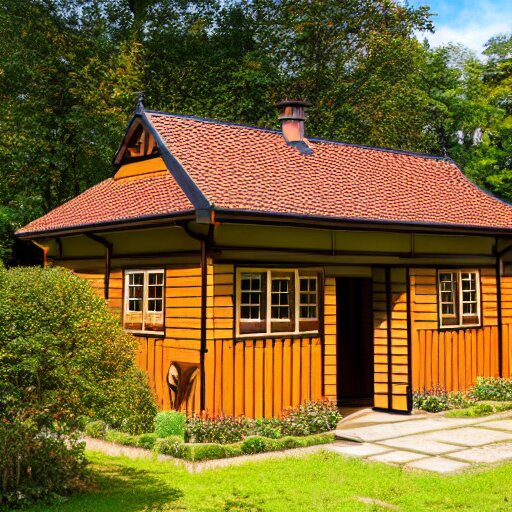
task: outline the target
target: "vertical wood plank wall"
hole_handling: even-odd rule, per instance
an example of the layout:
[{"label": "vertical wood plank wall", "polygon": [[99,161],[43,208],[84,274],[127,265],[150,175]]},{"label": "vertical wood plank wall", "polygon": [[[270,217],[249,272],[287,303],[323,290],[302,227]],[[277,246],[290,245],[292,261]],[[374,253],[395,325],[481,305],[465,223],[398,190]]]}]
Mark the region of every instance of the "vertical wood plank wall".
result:
[{"label": "vertical wood plank wall", "polygon": [[244,415],[250,417],[269,417],[281,415],[283,408],[299,404],[304,400],[322,397],[322,353],[320,337],[235,338],[235,266],[231,264],[214,264],[213,269],[213,308],[211,314],[213,321],[213,329],[209,329],[207,339],[207,353],[205,359],[206,387],[206,408],[210,413],[232,415]]},{"label": "vertical wood plank wall", "polygon": [[[481,268],[480,272],[481,280],[482,326],[477,328],[441,330],[438,325],[437,284],[437,274],[435,269],[411,269],[411,307],[413,331],[412,344],[412,383],[414,391],[439,385],[450,391],[464,390],[473,385],[477,376],[499,376],[499,331],[497,315],[497,295],[495,268]],[[512,278],[502,277],[503,358],[503,377],[510,377],[512,321]]]},{"label": "vertical wood plank wall", "polygon": [[[374,316],[374,406],[380,408],[407,412],[408,359],[407,310],[406,270],[403,268],[389,269],[389,282],[391,303],[388,305],[386,286],[386,270],[382,268],[376,268],[373,272]],[[391,325],[388,324],[388,307],[390,307],[390,313]]]},{"label": "vertical wood plank wall", "polygon": [[324,319],[325,323],[324,330],[324,386],[323,395],[330,400],[336,401],[337,397],[337,317],[336,294],[336,277],[325,277],[324,294]]},{"label": "vertical wood plank wall", "polygon": [[[325,290],[327,352],[325,389],[322,389],[323,367],[321,336],[300,336],[266,339],[260,337],[236,339],[234,331],[235,297],[235,267],[231,264],[214,264],[210,261],[207,268],[207,352],[205,356],[206,410],[211,413],[257,417],[269,417],[281,415],[283,408],[298,405],[305,400],[321,398],[325,394],[334,399],[336,395],[336,315],[334,278],[327,278]],[[165,337],[138,336],[137,365],[146,372],[160,408],[170,409],[170,398],[167,377],[171,362],[199,364],[201,327],[201,271],[199,266],[166,267],[165,306]],[[122,310],[123,284],[123,271],[115,269],[111,273],[108,305],[121,316]],[[200,412],[200,383],[197,379],[189,399],[181,408],[190,412]],[[76,273],[81,277],[87,279],[97,294],[103,298],[103,274]]]},{"label": "vertical wood plank wall", "polygon": [[[170,396],[167,380],[169,368],[172,362],[195,364],[199,365],[201,303],[201,270],[197,265],[177,268],[169,267],[165,270],[166,285],[165,290],[165,337],[137,336],[139,343],[136,355],[137,365],[148,374],[150,384],[155,394],[158,406],[162,409],[170,409]],[[117,314],[122,315],[123,282],[123,272],[119,269],[113,269],[110,276],[108,306]],[[183,410],[199,412],[200,402],[200,383],[197,379],[186,403],[182,405]],[[104,294],[103,274],[75,273],[80,277],[87,279],[97,294],[103,298]]]}]

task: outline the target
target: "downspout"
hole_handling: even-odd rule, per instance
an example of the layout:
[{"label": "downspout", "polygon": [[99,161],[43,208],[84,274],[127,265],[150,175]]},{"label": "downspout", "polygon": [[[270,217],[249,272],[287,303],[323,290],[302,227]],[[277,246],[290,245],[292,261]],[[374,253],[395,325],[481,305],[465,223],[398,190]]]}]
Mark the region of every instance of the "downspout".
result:
[{"label": "downspout", "polygon": [[411,303],[411,286],[410,267],[406,266],[406,279],[407,321],[407,338],[408,350],[407,354],[408,368],[408,385],[406,389],[407,399],[407,408],[410,413],[413,408],[412,381],[412,320],[411,316],[412,312]]},{"label": "downspout", "polygon": [[387,336],[387,348],[388,370],[388,377],[387,381],[388,389],[388,405],[387,409],[390,411],[393,409],[392,402],[393,395],[392,390],[392,330],[391,326],[392,322],[392,301],[391,278],[391,270],[389,266],[385,268],[385,283],[386,305]]},{"label": "downspout", "polygon": [[181,226],[188,235],[192,238],[199,241],[201,245],[200,250],[201,284],[201,320],[200,324],[201,328],[200,341],[200,410],[204,411],[206,407],[206,391],[205,368],[205,355],[207,351],[207,263],[208,253],[214,242],[214,224],[210,224],[208,228],[208,233],[204,235],[195,232],[190,229],[187,223],[181,224]]},{"label": "downspout", "polygon": [[109,299],[109,285],[111,269],[111,261],[113,249],[113,245],[100,236],[93,234],[85,234],[85,236],[98,243],[102,245],[105,249],[104,264],[105,264],[104,275],[104,299],[107,300]]},{"label": "downspout", "polygon": [[503,329],[502,306],[501,277],[502,257],[512,249],[512,245],[509,245],[501,251],[496,251],[496,261],[495,265],[496,279],[497,303],[498,340],[498,358],[499,376],[503,378]]}]

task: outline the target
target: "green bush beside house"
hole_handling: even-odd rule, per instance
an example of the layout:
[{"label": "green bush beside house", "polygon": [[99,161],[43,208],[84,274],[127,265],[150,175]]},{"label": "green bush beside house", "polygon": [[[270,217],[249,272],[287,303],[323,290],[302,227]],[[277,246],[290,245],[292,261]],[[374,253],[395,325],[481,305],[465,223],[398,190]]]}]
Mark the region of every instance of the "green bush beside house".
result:
[{"label": "green bush beside house", "polygon": [[13,508],[37,499],[69,493],[81,485],[85,464],[83,453],[84,446],[78,435],[84,416],[103,421],[116,428],[134,434],[151,431],[157,409],[146,377],[135,365],[136,341],[124,332],[118,321],[107,309],[103,300],[98,298],[87,283],[66,270],[55,268],[17,268],[9,270],[0,269],[0,507]]}]

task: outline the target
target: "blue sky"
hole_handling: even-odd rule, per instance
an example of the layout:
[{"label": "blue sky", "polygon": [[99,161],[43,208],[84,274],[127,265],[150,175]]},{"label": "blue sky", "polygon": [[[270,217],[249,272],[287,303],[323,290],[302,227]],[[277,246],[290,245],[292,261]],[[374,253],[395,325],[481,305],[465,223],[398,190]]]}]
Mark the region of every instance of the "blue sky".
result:
[{"label": "blue sky", "polygon": [[434,34],[420,35],[420,38],[427,37],[432,46],[453,42],[462,44],[478,53],[482,50],[485,42],[492,36],[498,33],[512,33],[512,0],[408,0],[414,6],[429,5],[434,14],[433,19],[436,29]]}]

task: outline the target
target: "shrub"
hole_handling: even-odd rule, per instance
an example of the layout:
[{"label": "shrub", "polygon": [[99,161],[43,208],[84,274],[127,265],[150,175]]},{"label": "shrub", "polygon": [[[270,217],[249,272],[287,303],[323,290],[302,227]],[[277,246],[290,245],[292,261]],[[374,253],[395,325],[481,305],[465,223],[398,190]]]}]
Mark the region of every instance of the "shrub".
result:
[{"label": "shrub", "polygon": [[459,409],[466,408],[472,405],[475,401],[475,399],[468,395],[464,393],[460,392],[450,392],[447,397],[448,405],[449,409]]},{"label": "shrub", "polygon": [[477,377],[476,382],[470,393],[475,398],[479,400],[508,401],[512,401],[512,379],[508,379],[492,377]]},{"label": "shrub", "polygon": [[258,436],[248,437],[241,442],[228,444],[210,443],[197,444],[193,443],[183,443],[177,438],[172,439],[168,438],[158,440],[156,446],[157,452],[192,461],[200,461],[239,456],[245,454],[251,454],[295,448],[330,443],[335,440],[335,436],[331,433],[324,433],[303,437],[286,437],[279,439],[271,439]]},{"label": "shrub", "polygon": [[438,386],[434,386],[431,388],[422,390],[413,394],[413,404],[415,408],[430,412],[438,412],[446,410],[449,408],[448,399],[448,394],[445,388]]},{"label": "shrub", "polygon": [[145,433],[147,434],[143,434],[139,435],[136,444],[136,446],[142,448],[152,450],[155,446],[158,436],[154,433]]},{"label": "shrub", "polygon": [[281,437],[282,421],[278,418],[264,418],[253,420],[252,425],[252,435],[275,439]]},{"label": "shrub", "polygon": [[295,408],[285,410],[284,416],[282,420],[282,433],[286,435],[307,435],[329,431],[334,429],[342,417],[335,404],[327,400],[309,401]]},{"label": "shrub", "polygon": [[127,446],[137,446],[137,442],[138,440],[137,436],[132,435],[121,431],[115,430],[107,430],[105,437],[105,441],[121,444]]},{"label": "shrub", "polygon": [[[156,407],[147,379],[135,366],[136,339],[124,332],[118,321],[107,309],[104,301],[96,296],[88,283],[64,269],[15,268],[10,270],[0,269],[0,422],[2,429],[0,448],[0,507],[14,496],[37,497],[69,493],[83,475],[83,446],[76,441],[76,434],[83,425],[82,416],[104,421],[115,428],[124,428],[135,433],[152,428]],[[12,508],[17,504],[10,502]]]},{"label": "shrub", "polygon": [[192,445],[187,445],[188,450],[187,451],[188,459],[192,461],[199,461],[216,459],[225,458],[233,455],[233,450],[227,447],[231,445],[213,444],[196,444]]},{"label": "shrub", "polygon": [[242,452],[245,454],[253,454],[263,452],[267,450],[267,441],[264,437],[254,436],[252,437],[248,437],[242,441],[241,446]]},{"label": "shrub", "polygon": [[256,436],[277,439],[285,435],[296,435],[301,436],[330,431],[334,429],[341,417],[336,405],[326,400],[307,402],[297,407],[285,410],[282,418],[270,418],[250,419],[243,417],[219,416],[211,416],[206,414],[201,417],[194,416],[187,419],[185,437],[187,441],[198,443],[219,443],[223,444],[239,442],[249,436]]},{"label": "shrub", "polygon": [[194,417],[188,418],[186,426],[186,439],[191,442],[198,443],[219,443],[223,444],[232,443],[242,440],[246,436],[250,434],[252,425],[252,421],[244,417],[216,416],[210,416],[206,415],[202,417]]},{"label": "shrub", "polygon": [[107,425],[104,421],[100,420],[96,420],[90,422],[86,424],[85,429],[85,433],[87,436],[99,439],[104,439],[106,435],[107,429]]},{"label": "shrub", "polygon": [[156,440],[155,444],[155,448],[157,452],[165,455],[168,455],[179,458],[184,458],[185,451],[185,446],[183,440],[180,436],[168,436],[168,437]]},{"label": "shrub", "polygon": [[186,420],[185,414],[175,411],[160,411],[154,419],[155,431],[158,437],[162,438],[170,436],[179,436],[183,439],[185,434]]}]

